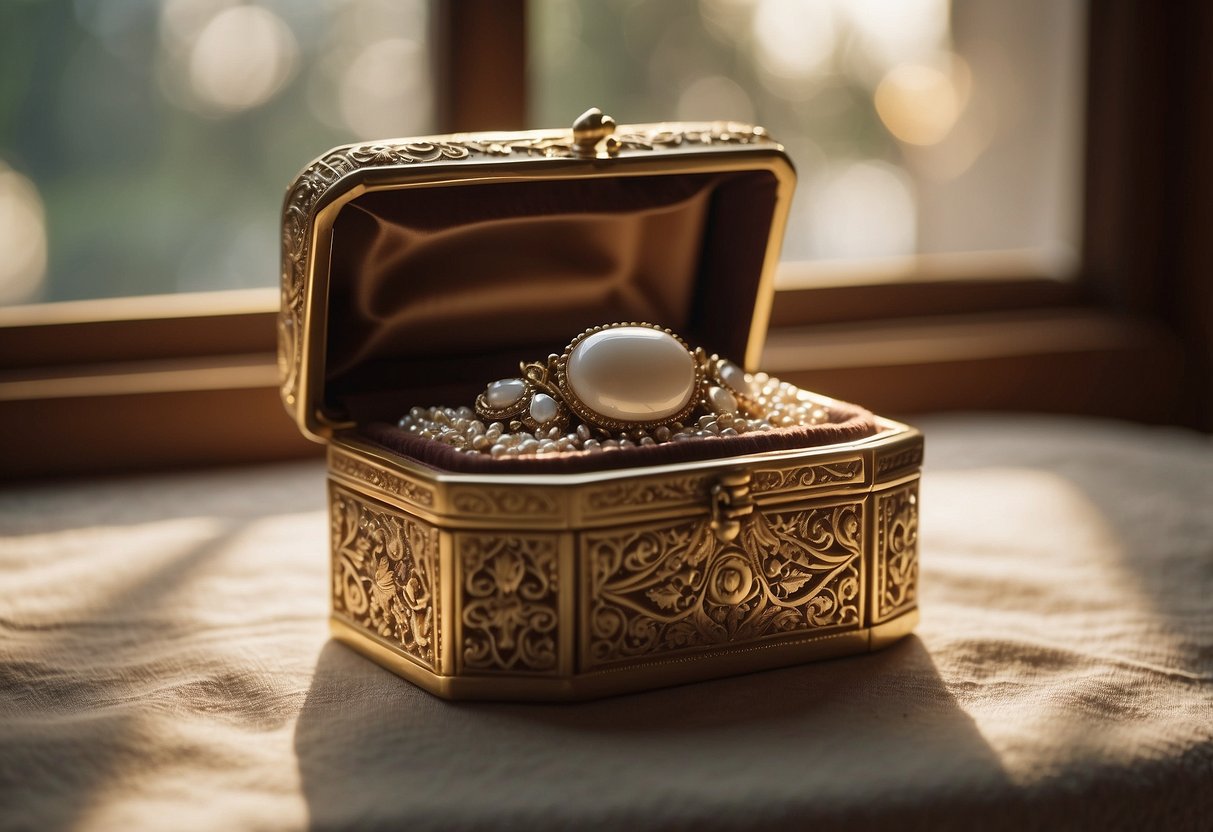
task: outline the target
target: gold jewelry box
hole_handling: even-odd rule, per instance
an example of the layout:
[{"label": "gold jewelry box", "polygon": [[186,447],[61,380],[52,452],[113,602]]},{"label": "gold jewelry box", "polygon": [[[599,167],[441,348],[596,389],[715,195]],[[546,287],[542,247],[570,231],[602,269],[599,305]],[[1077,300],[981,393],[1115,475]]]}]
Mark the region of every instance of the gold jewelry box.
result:
[{"label": "gold jewelry box", "polygon": [[756,371],[773,298],[773,278],[796,175],[781,146],[760,128],[731,123],[619,125],[592,109],[569,129],[392,140],[336,147],[307,167],[290,187],[284,203],[280,359],[283,402],[306,436],[328,445],[333,637],[434,694],[450,698],[548,700],[589,698],[869,651],[908,634],[917,621],[917,495],[923,444],[917,430],[836,402],[840,413],[867,417],[800,431],[770,431],[776,442],[740,436],[551,459],[496,459],[468,454],[417,453],[418,444],[383,438],[412,406],[470,404],[492,379],[516,374],[520,363],[554,353],[578,332],[615,321],[650,321]]}]

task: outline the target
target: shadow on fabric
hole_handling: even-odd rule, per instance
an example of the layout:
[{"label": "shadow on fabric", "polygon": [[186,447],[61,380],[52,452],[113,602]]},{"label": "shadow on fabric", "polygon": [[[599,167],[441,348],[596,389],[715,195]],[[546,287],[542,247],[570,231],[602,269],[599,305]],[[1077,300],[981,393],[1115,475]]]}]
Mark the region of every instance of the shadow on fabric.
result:
[{"label": "shadow on fabric", "polygon": [[781,823],[802,829],[828,822],[840,829],[968,828],[991,820],[982,796],[1005,792],[1005,775],[997,758],[946,688],[922,643],[913,636],[886,650],[862,656],[578,704],[541,705],[444,702],[399,679],[334,641],[325,645],[297,725],[295,745],[313,828],[510,829],[741,829]]}]

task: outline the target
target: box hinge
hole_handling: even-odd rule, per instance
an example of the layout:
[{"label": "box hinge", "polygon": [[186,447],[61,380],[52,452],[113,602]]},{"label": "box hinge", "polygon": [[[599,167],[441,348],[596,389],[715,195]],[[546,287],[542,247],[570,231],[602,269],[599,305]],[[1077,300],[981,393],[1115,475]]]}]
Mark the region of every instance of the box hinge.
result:
[{"label": "box hinge", "polygon": [[735,539],[740,532],[742,519],[753,512],[754,503],[750,488],[751,472],[744,469],[737,469],[721,473],[711,490],[711,527],[718,540],[727,543]]}]

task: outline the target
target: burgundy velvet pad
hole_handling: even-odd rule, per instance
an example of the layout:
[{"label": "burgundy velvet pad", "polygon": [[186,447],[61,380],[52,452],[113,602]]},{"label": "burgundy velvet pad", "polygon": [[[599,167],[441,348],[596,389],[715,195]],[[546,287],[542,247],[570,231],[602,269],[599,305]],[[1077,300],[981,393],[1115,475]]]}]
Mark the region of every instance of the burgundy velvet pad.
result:
[{"label": "burgundy velvet pad", "polygon": [[561,474],[660,465],[773,451],[816,447],[857,440],[876,434],[877,428],[875,418],[869,411],[854,405],[837,402],[830,406],[832,421],[826,424],[775,429],[736,436],[660,444],[617,451],[593,452],[582,451],[531,457],[512,457],[495,459],[487,455],[462,453],[442,443],[418,437],[387,423],[373,423],[359,429],[357,436],[387,450],[440,470],[460,473]]}]

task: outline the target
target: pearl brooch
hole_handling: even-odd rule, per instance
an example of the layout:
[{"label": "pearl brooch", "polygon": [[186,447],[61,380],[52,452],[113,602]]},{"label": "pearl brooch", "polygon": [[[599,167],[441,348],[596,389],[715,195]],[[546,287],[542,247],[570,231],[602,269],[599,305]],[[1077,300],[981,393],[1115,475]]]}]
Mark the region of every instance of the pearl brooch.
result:
[{"label": "pearl brooch", "polygon": [[831,420],[828,405],[799,388],[763,373],[742,374],[733,378],[745,378],[754,410],[761,415],[751,417],[725,413],[702,416],[688,424],[677,423],[650,431],[624,431],[610,432],[594,429],[583,423],[566,432],[556,428],[538,432],[524,429],[520,423],[484,422],[469,408],[415,407],[399,421],[399,427],[413,435],[444,443],[462,452],[490,455],[495,458],[584,452],[593,453],[614,452],[631,447],[722,438],[787,426],[823,424]]},{"label": "pearl brooch", "polygon": [[649,323],[623,323],[590,328],[573,340],[560,355],[550,355],[546,361],[520,364],[521,376],[490,382],[472,408],[414,408],[398,422],[401,428],[422,438],[442,442],[458,450],[500,457],[530,456],[572,452],[611,452],[623,449],[738,435],[781,427],[819,424],[830,420],[827,406],[802,390],[761,373],[749,375],[731,361],[692,348],[669,330]]}]

